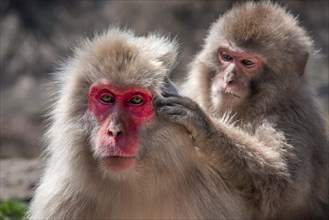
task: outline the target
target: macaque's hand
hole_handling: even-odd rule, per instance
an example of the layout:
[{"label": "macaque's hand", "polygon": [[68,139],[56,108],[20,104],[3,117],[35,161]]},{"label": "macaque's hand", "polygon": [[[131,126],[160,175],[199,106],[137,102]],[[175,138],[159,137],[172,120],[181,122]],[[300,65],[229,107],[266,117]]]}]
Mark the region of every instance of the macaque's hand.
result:
[{"label": "macaque's hand", "polygon": [[155,97],[154,104],[157,110],[157,113],[167,118],[173,122],[183,125],[191,134],[193,139],[196,140],[204,137],[208,135],[213,125],[208,117],[196,102],[187,97],[179,95],[177,91],[175,86],[168,80],[166,80],[166,85],[163,90],[162,97],[160,96]]}]

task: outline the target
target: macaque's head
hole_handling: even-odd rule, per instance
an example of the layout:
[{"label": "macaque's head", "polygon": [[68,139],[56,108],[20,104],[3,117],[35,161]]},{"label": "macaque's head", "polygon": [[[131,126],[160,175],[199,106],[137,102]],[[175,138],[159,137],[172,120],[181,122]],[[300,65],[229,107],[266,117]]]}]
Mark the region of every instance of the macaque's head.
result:
[{"label": "macaque's head", "polygon": [[146,137],[147,132],[153,129],[157,120],[152,101],[155,95],[160,94],[166,78],[176,61],[177,49],[176,43],[171,41],[167,38],[155,35],[144,37],[139,37],[128,31],[123,31],[112,29],[90,41],[85,41],[83,47],[76,50],[75,56],[63,72],[64,78],[62,79],[63,87],[62,95],[59,101],[63,103],[68,125],[73,123],[78,129],[69,132],[79,133],[70,135],[77,139],[82,139],[84,143],[88,143],[86,154],[91,156],[94,165],[113,178],[122,177],[134,172],[144,158]]},{"label": "macaque's head", "polygon": [[283,98],[282,93],[286,94],[294,91],[298,85],[301,75],[303,75],[308,56],[312,46],[312,42],[293,16],[286,12],[286,10],[279,6],[269,2],[250,2],[237,5],[218,19],[211,27],[203,50],[199,56],[200,69],[198,78],[203,78],[205,73],[208,78],[208,84],[211,107],[214,111],[221,111],[227,109],[235,110],[239,109],[243,111],[245,107],[256,104],[255,102],[261,102],[265,106],[259,106],[260,109],[268,105],[273,105],[278,99]]}]

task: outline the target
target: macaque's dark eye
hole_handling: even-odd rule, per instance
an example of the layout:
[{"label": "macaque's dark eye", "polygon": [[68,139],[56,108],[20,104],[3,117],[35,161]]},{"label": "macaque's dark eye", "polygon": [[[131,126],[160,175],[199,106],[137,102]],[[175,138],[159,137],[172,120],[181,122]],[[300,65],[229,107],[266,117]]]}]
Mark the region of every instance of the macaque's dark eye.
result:
[{"label": "macaque's dark eye", "polygon": [[104,94],[100,97],[100,100],[106,103],[114,103],[114,99],[110,94],[106,93]]},{"label": "macaque's dark eye", "polygon": [[253,66],[253,65],[256,63],[252,61],[247,59],[244,59],[241,61],[244,66],[249,67]]},{"label": "macaque's dark eye", "polygon": [[129,103],[136,105],[138,105],[142,103],[143,101],[143,99],[139,96],[138,95],[133,97],[129,100]]},{"label": "macaque's dark eye", "polygon": [[233,59],[234,58],[225,52],[221,52],[223,53],[221,55],[224,61],[232,61]]}]

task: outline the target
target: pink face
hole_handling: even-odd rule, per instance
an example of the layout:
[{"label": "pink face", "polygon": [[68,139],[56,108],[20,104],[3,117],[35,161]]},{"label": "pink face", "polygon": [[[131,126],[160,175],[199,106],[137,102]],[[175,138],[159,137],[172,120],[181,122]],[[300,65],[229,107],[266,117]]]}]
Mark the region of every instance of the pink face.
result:
[{"label": "pink face", "polygon": [[141,125],[152,120],[155,114],[152,104],[153,95],[152,91],[142,88],[137,87],[119,88],[114,85],[110,82],[102,82],[94,83],[89,90],[88,103],[88,109],[96,118],[100,126],[96,140],[96,150],[101,156],[101,165],[110,170],[119,171],[134,167],[136,162],[136,158],[139,148],[139,129]]},{"label": "pink face", "polygon": [[233,107],[243,101],[250,93],[249,85],[251,79],[262,67],[264,62],[264,58],[259,54],[253,52],[249,52],[238,48],[233,48],[229,46],[225,45],[218,48],[218,52],[219,72],[216,76],[213,83],[212,88],[213,102],[220,107],[227,106]]}]

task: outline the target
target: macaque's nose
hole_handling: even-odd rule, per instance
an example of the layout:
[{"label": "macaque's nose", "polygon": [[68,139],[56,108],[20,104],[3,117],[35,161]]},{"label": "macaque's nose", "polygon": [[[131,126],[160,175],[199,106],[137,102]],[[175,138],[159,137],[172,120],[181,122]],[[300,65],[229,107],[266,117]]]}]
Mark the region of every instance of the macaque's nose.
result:
[{"label": "macaque's nose", "polygon": [[235,81],[234,78],[234,73],[230,72],[229,72],[225,74],[224,79],[225,83],[227,84],[231,84]]},{"label": "macaque's nose", "polygon": [[109,130],[108,133],[110,136],[115,137],[120,135],[121,133],[122,135],[122,131],[120,130]]},{"label": "macaque's nose", "polygon": [[123,132],[123,128],[122,123],[117,121],[118,120],[113,120],[109,123],[108,130],[108,135],[112,137],[116,137],[122,134]]},{"label": "macaque's nose", "polygon": [[235,64],[230,64],[225,70],[223,76],[224,76],[223,79],[224,77],[224,82],[226,86],[229,85],[233,84],[235,81],[235,68],[236,68]]}]

